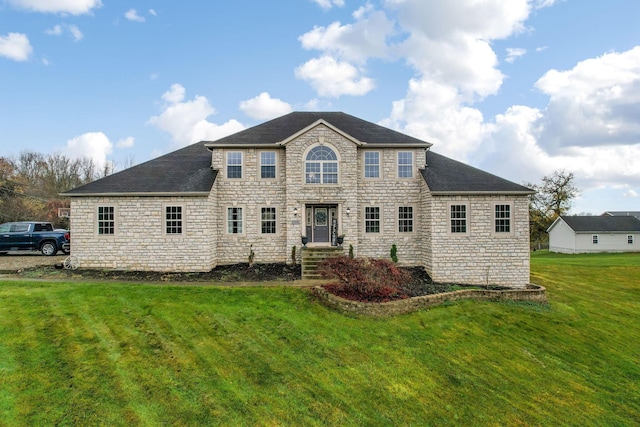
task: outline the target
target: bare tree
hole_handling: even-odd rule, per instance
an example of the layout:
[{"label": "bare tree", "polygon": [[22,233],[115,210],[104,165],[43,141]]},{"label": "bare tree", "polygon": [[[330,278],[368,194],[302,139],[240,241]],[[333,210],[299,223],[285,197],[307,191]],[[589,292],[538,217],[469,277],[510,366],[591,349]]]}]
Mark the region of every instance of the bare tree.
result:
[{"label": "bare tree", "polygon": [[540,248],[548,243],[547,229],[558,216],[566,214],[570,210],[573,200],[581,193],[574,183],[574,174],[563,170],[558,170],[547,176],[543,177],[540,185],[525,183],[527,187],[534,189],[536,193],[530,196],[530,203],[529,207],[530,215],[530,234],[532,246]]}]

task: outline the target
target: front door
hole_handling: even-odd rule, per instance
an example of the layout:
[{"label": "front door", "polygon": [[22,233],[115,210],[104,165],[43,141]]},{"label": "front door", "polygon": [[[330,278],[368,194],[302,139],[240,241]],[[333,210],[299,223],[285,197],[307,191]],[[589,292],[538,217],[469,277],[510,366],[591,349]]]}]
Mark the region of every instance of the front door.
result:
[{"label": "front door", "polygon": [[334,205],[307,205],[306,210],[306,233],[310,240],[310,242],[319,243],[327,243],[331,242],[331,233],[332,227],[337,229],[336,206]]},{"label": "front door", "polygon": [[314,221],[313,242],[329,242],[329,231],[328,208],[326,207],[314,207]]}]

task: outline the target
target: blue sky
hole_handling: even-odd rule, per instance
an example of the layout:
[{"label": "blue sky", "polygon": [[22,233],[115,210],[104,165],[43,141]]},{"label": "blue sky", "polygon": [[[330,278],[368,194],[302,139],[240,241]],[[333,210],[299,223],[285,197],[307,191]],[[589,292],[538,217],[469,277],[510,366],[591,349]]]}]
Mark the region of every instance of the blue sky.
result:
[{"label": "blue sky", "polygon": [[600,213],[607,210],[640,210],[640,2],[633,0],[588,1],[582,0],[397,0],[363,1],[341,0],[216,1],[0,0],[0,156],[16,156],[24,150],[92,157],[99,165],[110,161],[118,168],[141,162],[202,139],[213,140],[289,112],[299,110],[342,111],[434,143],[432,150],[520,183],[539,181],[558,168],[573,172],[582,194],[574,203],[573,213]]}]

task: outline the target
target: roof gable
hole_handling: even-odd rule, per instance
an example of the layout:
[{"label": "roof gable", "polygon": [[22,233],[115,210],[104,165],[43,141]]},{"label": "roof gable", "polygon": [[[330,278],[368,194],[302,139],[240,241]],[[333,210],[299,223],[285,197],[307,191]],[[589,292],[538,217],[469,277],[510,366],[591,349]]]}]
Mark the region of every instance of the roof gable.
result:
[{"label": "roof gable", "polygon": [[305,133],[308,132],[318,126],[323,125],[327,127],[351,141],[357,145],[362,145],[363,143],[354,138],[348,134],[344,132],[327,122],[323,119],[320,119],[312,124],[303,129],[302,129],[284,140],[278,143],[283,146],[294,140]]}]

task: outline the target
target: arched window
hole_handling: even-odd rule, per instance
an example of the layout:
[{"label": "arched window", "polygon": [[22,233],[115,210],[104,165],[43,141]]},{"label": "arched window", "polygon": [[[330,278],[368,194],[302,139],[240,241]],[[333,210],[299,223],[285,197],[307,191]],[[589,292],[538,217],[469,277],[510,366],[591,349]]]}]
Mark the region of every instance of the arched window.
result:
[{"label": "arched window", "polygon": [[328,147],[323,145],[321,146],[316,146],[307,153],[305,164],[305,182],[311,184],[338,184],[338,160],[334,151]]}]

